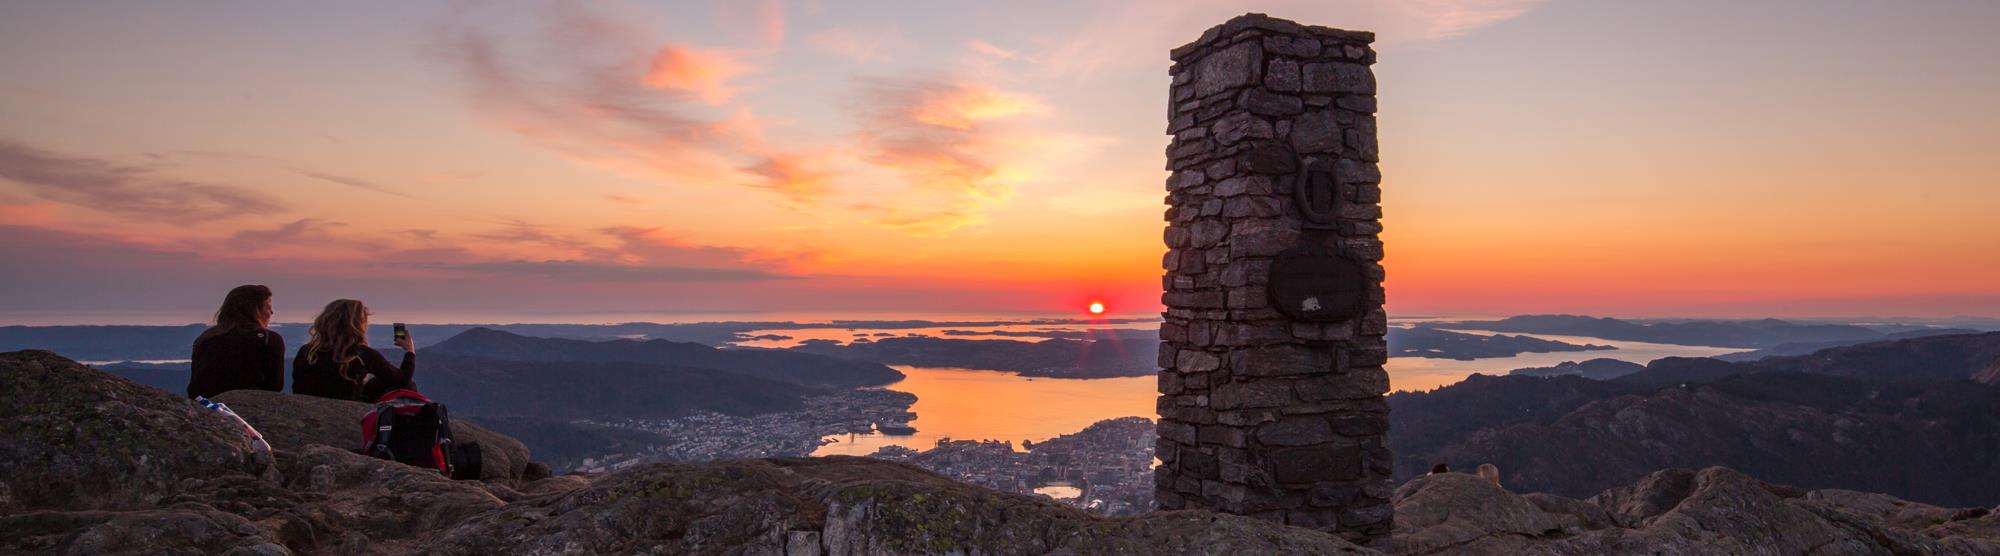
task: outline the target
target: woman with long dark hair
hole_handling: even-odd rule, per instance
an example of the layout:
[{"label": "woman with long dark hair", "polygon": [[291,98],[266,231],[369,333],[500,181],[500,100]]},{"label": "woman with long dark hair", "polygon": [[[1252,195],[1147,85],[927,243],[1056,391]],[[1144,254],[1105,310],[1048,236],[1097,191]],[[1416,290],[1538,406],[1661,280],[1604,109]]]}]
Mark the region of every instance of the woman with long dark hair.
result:
[{"label": "woman with long dark hair", "polygon": [[328,304],[309,329],[310,339],[299,350],[293,362],[293,393],[299,394],[372,403],[391,390],[410,387],[415,369],[415,354],[413,341],[407,334],[394,341],[404,352],[400,366],[393,365],[378,351],[368,345],[368,309],[361,301],[340,298]]},{"label": "woman with long dark hair", "polygon": [[213,397],[228,390],[247,389],[282,391],[284,384],[283,365],[284,339],[269,328],[273,313],[271,289],[262,285],[242,285],[231,290],[216,313],[213,324],[196,338],[192,347],[190,381],[186,391],[189,397]]}]

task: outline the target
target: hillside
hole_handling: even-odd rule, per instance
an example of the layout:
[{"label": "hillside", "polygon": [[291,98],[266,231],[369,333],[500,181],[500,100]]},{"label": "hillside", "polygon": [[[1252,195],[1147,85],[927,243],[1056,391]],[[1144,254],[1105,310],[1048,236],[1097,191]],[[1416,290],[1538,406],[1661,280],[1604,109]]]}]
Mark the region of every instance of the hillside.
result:
[{"label": "hillside", "polygon": [[[1770,357],[1755,361],[1755,366],[1769,369],[1848,377],[1901,380],[1961,380],[1995,376],[2000,370],[2000,331],[1991,333],[1930,336],[1833,348],[1802,356]],[[1990,377],[1985,383],[1994,384]]]},{"label": "hillside", "polygon": [[503,360],[422,351],[416,379],[428,397],[450,401],[455,413],[562,420],[596,418],[656,419],[681,416],[696,410],[741,415],[802,409],[802,398],[825,390],[765,378],[710,369],[627,362],[550,362]]},{"label": "hillside", "polygon": [[1710,383],[1659,387],[1623,381],[1643,372],[1605,383],[1572,377],[1484,377],[1428,393],[1399,393],[1391,398],[1398,478],[1409,478],[1435,462],[1466,470],[1485,462],[1509,470],[1509,484],[1518,488],[1581,497],[1664,468],[1727,466],[1766,480],[1814,488],[1841,488],[1878,492],[1929,503],[1988,506],[2000,503],[2000,399],[2000,388],[1963,381],[1930,383],[1888,382],[1787,372],[1764,372],[1726,376]]},{"label": "hillside", "polygon": [[530,337],[487,328],[473,328],[425,349],[424,354],[436,353],[525,362],[578,362],[601,363],[627,362],[711,369],[812,387],[843,388],[885,385],[903,379],[903,374],[884,365],[812,354],[769,350],[722,350],[702,344],[661,340],[623,340],[601,341]]}]

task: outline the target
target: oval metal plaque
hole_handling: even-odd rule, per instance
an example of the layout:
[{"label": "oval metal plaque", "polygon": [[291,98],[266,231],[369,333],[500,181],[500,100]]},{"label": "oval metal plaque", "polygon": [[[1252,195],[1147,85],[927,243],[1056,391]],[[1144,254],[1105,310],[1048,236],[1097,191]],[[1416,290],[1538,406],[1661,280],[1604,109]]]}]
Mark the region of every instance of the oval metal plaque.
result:
[{"label": "oval metal plaque", "polygon": [[1271,303],[1282,313],[1296,320],[1319,322],[1341,321],[1359,317],[1363,313],[1367,294],[1367,274],[1360,264],[1353,260],[1329,252],[1324,248],[1308,243],[1296,246],[1281,253],[1273,262],[1267,288]]}]

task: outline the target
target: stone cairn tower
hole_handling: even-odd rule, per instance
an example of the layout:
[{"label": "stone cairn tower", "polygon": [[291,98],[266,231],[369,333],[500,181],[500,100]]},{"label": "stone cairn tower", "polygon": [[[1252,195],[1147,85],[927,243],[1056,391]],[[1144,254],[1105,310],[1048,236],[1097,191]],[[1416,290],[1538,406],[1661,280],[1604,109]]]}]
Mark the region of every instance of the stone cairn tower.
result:
[{"label": "stone cairn tower", "polygon": [[1376,134],[1372,34],[1299,24],[1251,13],[1210,29],[1194,42],[1172,51],[1168,199],[1162,334],[1158,437],[1157,499],[1160,509],[1208,509],[1328,531],[1363,545],[1385,546],[1391,529],[1392,456],[1389,452],[1384,298]]}]

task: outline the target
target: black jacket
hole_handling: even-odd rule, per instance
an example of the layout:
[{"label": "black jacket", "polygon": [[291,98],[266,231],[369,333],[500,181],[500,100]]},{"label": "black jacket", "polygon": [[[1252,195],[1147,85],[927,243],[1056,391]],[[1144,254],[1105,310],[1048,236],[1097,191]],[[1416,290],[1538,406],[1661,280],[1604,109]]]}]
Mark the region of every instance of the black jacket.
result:
[{"label": "black jacket", "polygon": [[202,337],[192,347],[190,380],[186,391],[189,397],[213,397],[228,390],[249,389],[280,391],[284,388],[284,340],[276,331],[259,328],[238,328]]},{"label": "black jacket", "polygon": [[383,394],[395,389],[410,387],[415,370],[415,354],[406,351],[399,366],[394,366],[378,351],[365,345],[354,348],[359,358],[346,363],[348,373],[362,380],[350,380],[342,374],[341,357],[334,357],[322,352],[313,362],[308,362],[308,355],[302,347],[293,363],[293,392],[297,394],[373,403]]}]

